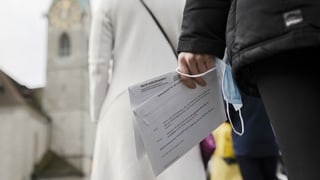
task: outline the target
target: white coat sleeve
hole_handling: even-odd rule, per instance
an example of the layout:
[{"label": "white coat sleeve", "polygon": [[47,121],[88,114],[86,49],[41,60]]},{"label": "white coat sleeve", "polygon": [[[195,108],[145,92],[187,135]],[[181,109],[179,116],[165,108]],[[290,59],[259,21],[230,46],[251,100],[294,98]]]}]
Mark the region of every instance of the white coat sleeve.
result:
[{"label": "white coat sleeve", "polygon": [[109,14],[103,6],[98,9],[94,15],[92,20],[90,36],[89,43],[89,58],[88,62],[89,68],[89,97],[90,117],[93,122],[98,122],[99,116],[103,102],[106,97],[108,86],[109,66],[109,62],[112,58],[112,49],[113,41],[112,26]]}]

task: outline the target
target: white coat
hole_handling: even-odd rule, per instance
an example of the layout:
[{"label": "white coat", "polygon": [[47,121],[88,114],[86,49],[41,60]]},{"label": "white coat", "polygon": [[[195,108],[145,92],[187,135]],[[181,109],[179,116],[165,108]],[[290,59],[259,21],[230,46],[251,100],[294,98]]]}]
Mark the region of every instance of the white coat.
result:
[{"label": "white coat", "polygon": [[[167,72],[174,71],[177,66],[177,60],[168,43],[152,18],[139,0],[101,0],[99,7],[93,16],[92,27],[90,36],[89,51],[90,109],[91,119],[98,122],[93,158],[93,163],[91,180],[206,180],[205,171],[202,162],[199,146],[195,147],[169,167],[157,177],[154,176],[149,160],[146,155],[139,161],[136,156],[132,113],[127,89],[129,85],[154,77]],[[178,38],[180,31],[183,11],[185,0],[145,0],[146,4],[148,5],[164,28],[175,47],[177,46]],[[108,85],[109,73],[108,75],[109,63],[113,59],[113,69],[110,83]]]}]

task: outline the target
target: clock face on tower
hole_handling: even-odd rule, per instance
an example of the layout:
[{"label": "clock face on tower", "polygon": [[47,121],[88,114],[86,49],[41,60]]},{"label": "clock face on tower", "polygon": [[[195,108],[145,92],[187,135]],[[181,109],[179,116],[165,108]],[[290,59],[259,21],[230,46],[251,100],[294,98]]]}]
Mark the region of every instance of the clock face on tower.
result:
[{"label": "clock face on tower", "polygon": [[49,20],[50,24],[57,27],[64,28],[68,27],[70,25],[79,21],[81,17],[81,10],[76,0],[58,0],[53,4],[49,13]]}]

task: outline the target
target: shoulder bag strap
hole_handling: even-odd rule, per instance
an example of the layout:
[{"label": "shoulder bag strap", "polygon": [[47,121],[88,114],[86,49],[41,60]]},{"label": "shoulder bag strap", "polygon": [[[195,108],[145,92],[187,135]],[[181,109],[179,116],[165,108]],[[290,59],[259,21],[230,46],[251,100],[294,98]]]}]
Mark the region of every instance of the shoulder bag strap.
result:
[{"label": "shoulder bag strap", "polygon": [[176,58],[178,58],[178,57],[177,53],[170,40],[168,36],[165,32],[163,28],[159,22],[150,9],[145,3],[143,0],[140,0],[143,5],[151,16],[158,27],[161,31],[167,41],[171,48]]}]

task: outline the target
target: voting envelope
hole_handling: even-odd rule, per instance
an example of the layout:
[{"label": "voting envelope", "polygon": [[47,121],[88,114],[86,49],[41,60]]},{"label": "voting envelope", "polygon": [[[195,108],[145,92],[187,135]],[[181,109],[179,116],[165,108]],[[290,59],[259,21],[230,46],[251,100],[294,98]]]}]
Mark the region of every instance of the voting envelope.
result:
[{"label": "voting envelope", "polygon": [[129,92],[131,104],[135,119],[135,130],[140,139],[140,147],[136,147],[140,152],[144,151],[148,156],[155,175],[158,175],[195,146],[222,123],[226,120],[226,116],[224,108],[220,86],[219,85],[216,71],[213,71],[203,76],[208,84],[204,87],[198,86],[194,89],[187,88],[180,80],[179,75],[175,72],[171,72],[131,86],[129,86]]}]

